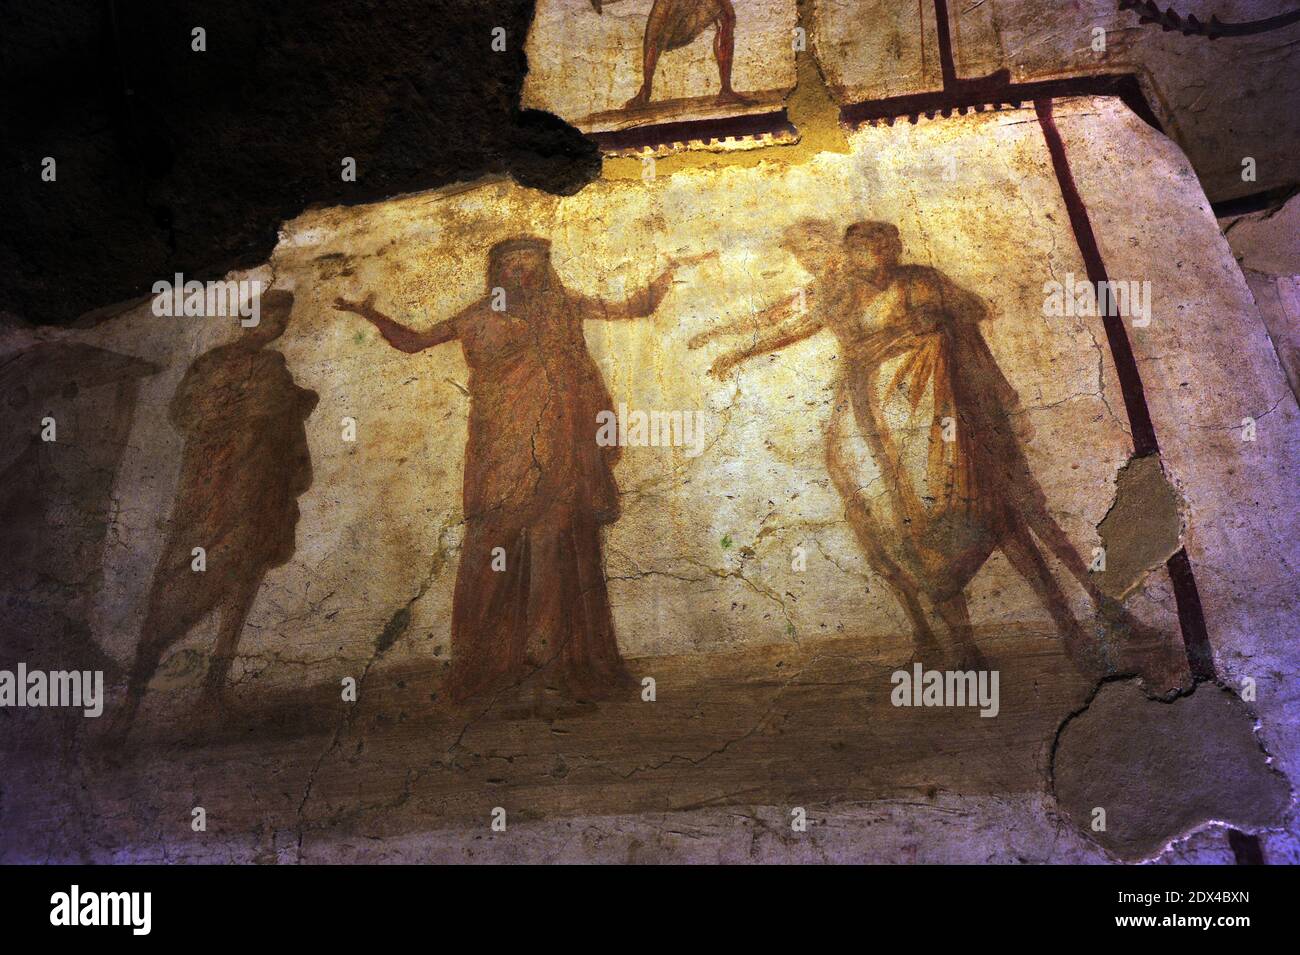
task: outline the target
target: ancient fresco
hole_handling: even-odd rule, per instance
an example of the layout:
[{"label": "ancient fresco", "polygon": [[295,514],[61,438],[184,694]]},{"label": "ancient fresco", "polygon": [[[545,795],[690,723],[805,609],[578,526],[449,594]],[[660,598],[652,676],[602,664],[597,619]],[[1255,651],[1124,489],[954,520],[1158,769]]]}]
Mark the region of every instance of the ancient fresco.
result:
[{"label": "ancient fresco", "polygon": [[[296,386],[280,352],[267,347],[283,334],[293,306],[293,295],[277,289],[265,295],[259,324],[232,342],[204,353],[189,366],[169,404],[167,418],[184,439],[179,480],[168,532],[149,592],[123,704],[115,716],[112,733],[120,739],[129,731],[139,704],[164,655],[208,615],[215,613],[220,625],[206,670],[205,691],[216,704],[225,687],[247,616],[267,571],[288,561],[293,556],[298,512],[296,499],[312,485],[311,463],[303,423],[318,401],[314,393]],[[208,575],[205,565],[209,558],[220,571]]]},{"label": "ancient fresco", "polygon": [[[95,586],[83,597],[84,645],[109,662],[108,719],[78,737],[90,788],[59,775],[62,743],[33,735],[6,790],[12,855],[268,859],[456,858],[498,850],[525,859],[633,856],[725,855],[727,806],[785,820],[796,808],[831,826],[760,850],[771,857],[917,858],[904,836],[916,811],[943,813],[952,835],[924,858],[952,862],[1010,825],[1013,855],[1054,861],[1144,857],[1210,821],[1262,828],[1283,825],[1297,741],[1281,727],[1254,751],[1252,714],[1204,680],[1257,674],[1262,725],[1286,727],[1285,664],[1259,672],[1261,618],[1291,633],[1293,596],[1283,578],[1257,578],[1247,601],[1238,583],[1258,561],[1285,562],[1295,494],[1286,477],[1300,415],[1246,287],[1180,151],[1115,98],[1096,97],[836,132],[842,144],[785,162],[662,165],[658,175],[608,176],[572,196],[552,196],[497,179],[372,204],[312,210],[286,224],[271,262],[239,278],[264,284],[258,322],[163,315],[148,301],[101,322],[10,350],[4,388],[30,406],[32,365],[78,349],[118,398],[83,408],[106,422],[114,450],[96,466]],[[1196,732],[1234,757],[1233,786],[1193,777],[1162,755]],[[1091,755],[1149,724],[1149,779],[1122,758],[1090,773]],[[1107,797],[1136,808],[1101,837],[1088,835],[1091,804]],[[475,849],[472,832],[500,809],[519,841]],[[931,675],[971,673],[970,697],[953,706]],[[94,832],[64,828],[50,792],[65,794]],[[1106,679],[1115,684],[1090,720],[1073,721]],[[219,822],[211,835],[186,827],[195,804]],[[877,841],[856,849],[836,839],[870,825]],[[572,842],[572,827],[603,833],[606,848]],[[23,600],[57,606],[61,592],[34,588]],[[693,850],[662,833],[671,830],[703,833]],[[10,506],[20,530],[37,508]],[[1274,487],[1246,501],[1232,487]]]},{"label": "ancient fresco", "polygon": [[463,509],[465,530],[452,610],[450,696],[459,701],[520,683],[528,673],[557,663],[569,694],[595,700],[632,683],[617,648],[604,575],[601,528],[618,520],[621,499],[613,470],[622,450],[618,442],[600,443],[591,427],[615,406],[586,347],[584,321],[648,318],[671,286],[672,270],[665,271],[637,295],[612,303],[569,291],[552,265],[549,240],[520,235],[497,243],[488,252],[484,297],[422,333],[395,322],[373,306],[373,293],[361,304],[338,299],[335,308],[365,317],[398,350],[412,354],[449,341],[459,342],[470,373],[468,439],[465,452]]},{"label": "ancient fresco", "polygon": [[795,78],[795,0],[541,0],[528,39],[529,72],[523,94],[524,105],[553,112],[585,131],[599,133],[638,127],[779,113]]},{"label": "ancient fresco", "polygon": [[0,468],[0,517],[6,529],[0,541],[0,560],[5,570],[7,626],[0,632],[0,666],[11,668],[38,647],[42,658],[63,666],[115,668],[91,635],[87,621],[92,616],[95,588],[112,542],[109,528],[115,514],[114,482],[120,470],[143,383],[160,370],[156,363],[75,341],[44,341],[23,329],[7,334],[0,364],[0,389],[7,412]]},{"label": "ancient fresco", "polygon": [[[905,3],[894,0],[813,0],[807,11],[810,44],[832,92],[843,102],[882,98],[942,89],[944,81],[938,38],[936,10],[933,3]],[[870,29],[849,29],[850,23],[870,23]]]},{"label": "ancient fresco", "polygon": [[[812,220],[791,226],[781,242],[814,278],[813,286],[790,302],[763,311],[733,328],[704,333],[690,342],[695,347],[722,332],[756,334],[716,360],[709,373],[718,376],[741,362],[785,348],[822,331],[831,329],[839,346],[843,369],[826,434],[826,465],[859,544],[873,571],[886,581],[909,617],[919,652],[935,660],[942,652],[929,627],[921,598],[946,623],[955,653],[967,663],[982,659],[973,641],[965,589],[997,548],[1037,594],[1055,624],[1069,656],[1104,673],[1103,647],[1086,637],[1040,550],[1040,543],[1088,593],[1099,613],[1105,599],[1083,560],[1056,519],[1018,441],[1012,415],[1019,411],[1019,397],[998,366],[979,328],[991,315],[983,301],[932,267],[900,262],[903,250],[896,225],[858,220],[845,228],[841,239],[832,221]],[[845,433],[847,409],[879,472],[884,491],[868,504],[855,478],[856,462]]]},{"label": "ancient fresco", "polygon": [[[1018,101],[1035,95],[1026,89],[1017,97],[1005,87],[1053,81],[1068,83],[1087,77],[1134,77],[1164,128],[1187,152],[1210,198],[1217,201],[1256,193],[1290,181],[1295,167],[1286,147],[1298,131],[1296,115],[1297,73],[1289,53],[1300,27],[1294,17],[1281,16],[1273,0],[1199,0],[1181,5],[1095,0],[1066,4],[1043,0],[988,0],[978,3],[904,3],[891,0],[814,0],[810,14],[812,47],[836,96],[844,103],[962,88],[981,81],[988,101]],[[1228,74],[1233,78],[1235,95],[1221,99],[1206,94]]]}]

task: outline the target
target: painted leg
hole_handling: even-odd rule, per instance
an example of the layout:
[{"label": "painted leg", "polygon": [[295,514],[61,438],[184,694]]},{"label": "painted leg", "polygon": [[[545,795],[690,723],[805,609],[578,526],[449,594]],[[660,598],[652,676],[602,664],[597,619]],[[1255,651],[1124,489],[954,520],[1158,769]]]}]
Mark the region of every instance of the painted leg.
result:
[{"label": "painted leg", "polygon": [[856,484],[836,437],[842,412],[846,402],[840,398],[835,404],[826,447],[826,465],[833,484],[841,498],[850,527],[869,564],[886,582],[904,610],[911,624],[916,651],[922,658],[938,659],[943,652],[932,631],[920,603],[916,584],[888,554],[880,542],[882,530],[860,498]]},{"label": "painted leg", "polygon": [[650,101],[654,76],[659,56],[658,39],[663,27],[655,21],[656,10],[652,10],[651,18],[647,25],[643,43],[642,72],[642,84],[636,95],[624,104],[624,109],[639,109],[648,106]]},{"label": "painted leg", "polygon": [[170,625],[163,623],[170,616],[165,608],[151,600],[128,679],[125,697],[114,716],[107,732],[107,738],[112,742],[123,743],[129,734],[149,683],[155,674],[165,652],[182,639],[206,611],[180,617],[173,617]]},{"label": "painted leg", "polygon": [[1094,646],[1070,610],[1067,598],[1054,577],[1036,543],[1023,523],[1015,516],[1010,516],[1008,527],[1000,546],[1014,568],[1030,585],[1051,616],[1063,640],[1067,654],[1080,669],[1090,674],[1105,670],[1098,647]]},{"label": "painted leg", "polygon": [[1013,505],[1021,524],[1029,529],[1079,582],[1095,603],[1099,603],[1103,598],[1085,562],[1058,522],[1047,509],[1044,493],[1032,474],[1022,474],[1017,480],[1014,476],[1011,480],[1013,494],[1017,499]]},{"label": "painted leg", "polygon": [[735,14],[727,14],[720,19],[716,30],[713,48],[719,72],[721,89],[717,99],[717,103],[747,103],[751,101],[737,94],[732,86],[732,73],[734,53]]},{"label": "painted leg", "polygon": [[1032,489],[1038,493],[1029,497],[1030,504],[1022,509],[1025,523],[1079,582],[1093,603],[1097,624],[1096,642],[1104,642],[1115,662],[1126,655],[1132,650],[1159,652],[1165,641],[1156,633],[1133,617],[1121,602],[1101,591],[1085,563],[1059,524],[1047,510],[1040,491],[1035,483]]},{"label": "painted leg", "polygon": [[903,578],[902,573],[891,573],[880,567],[876,567],[883,577],[904,610],[912,627],[916,652],[913,659],[926,665],[928,661],[939,661],[943,656],[943,648],[935,636],[916,592]]},{"label": "painted leg", "polygon": [[246,619],[261,583],[262,575],[258,575],[256,579],[238,588],[224,599],[219,609],[220,626],[204,682],[204,704],[220,711],[226,707],[228,677]]},{"label": "painted leg", "polygon": [[955,651],[954,669],[963,670],[983,670],[988,668],[987,661],[975,642],[969,616],[968,605],[964,594],[959,593],[945,601],[937,602],[935,608],[948,629],[952,645]]}]

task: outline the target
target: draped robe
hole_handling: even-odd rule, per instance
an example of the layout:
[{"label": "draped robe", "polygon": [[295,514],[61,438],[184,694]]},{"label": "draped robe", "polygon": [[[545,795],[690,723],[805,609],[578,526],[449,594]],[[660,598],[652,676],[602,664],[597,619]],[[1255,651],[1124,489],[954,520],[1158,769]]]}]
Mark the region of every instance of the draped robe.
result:
[{"label": "draped robe", "polygon": [[[894,269],[889,286],[835,318],[832,323],[846,355],[846,374],[841,386],[862,436],[875,459],[884,486],[871,502],[855,509],[868,524],[866,536],[933,599],[941,601],[960,593],[998,545],[1007,523],[1007,509],[1023,494],[1042,498],[1009,417],[1018,406],[1018,396],[998,366],[978,327],[987,314],[984,304],[935,269],[908,264]],[[852,455],[833,447],[833,460],[852,460]],[[831,441],[842,442],[840,421],[835,421]]]},{"label": "draped robe", "polygon": [[600,528],[619,517],[618,491],[612,470],[620,448],[596,445],[596,414],[613,406],[601,374],[590,355],[583,334],[583,319],[602,317],[598,302],[567,291],[554,275],[547,290],[531,292],[504,313],[479,305],[458,325],[463,351],[471,372],[468,387],[471,398],[463,489],[466,533],[453,600],[451,695],[458,701],[518,680],[534,668],[557,662],[559,675],[571,692],[596,698],[629,680],[616,644],[603,567]]}]

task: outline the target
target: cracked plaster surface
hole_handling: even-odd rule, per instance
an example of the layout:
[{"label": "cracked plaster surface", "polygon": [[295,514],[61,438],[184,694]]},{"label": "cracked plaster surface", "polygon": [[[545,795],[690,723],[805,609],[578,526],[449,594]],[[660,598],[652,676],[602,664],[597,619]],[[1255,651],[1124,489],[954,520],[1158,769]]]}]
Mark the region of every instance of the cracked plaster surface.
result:
[{"label": "cracked plaster surface", "polygon": [[595,132],[646,124],[723,118],[778,109],[795,82],[794,28],[797,21],[796,0],[751,0],[734,6],[736,17],[732,81],[734,89],[751,102],[716,103],[720,77],[714,53],[714,28],[709,28],[685,47],[663,52],[658,62],[650,108],[628,111],[621,108],[637,93],[642,81],[642,45],[652,1],[646,0],[614,0],[598,14],[589,0],[539,0],[526,45],[529,67],[522,94],[523,106],[552,112],[584,131]]},{"label": "cracked plaster surface", "polygon": [[[1216,202],[1296,183],[1299,172],[1290,151],[1300,123],[1293,105],[1299,91],[1295,59],[1300,30],[1296,26],[1254,36],[1211,41],[1139,24],[1136,12],[1119,10],[1114,0],[1088,0],[1067,4],[1046,0],[984,0],[978,3],[955,2],[948,4],[956,79],[975,79],[1005,68],[1013,82],[1024,83],[1094,75],[1135,74],[1160,123],[1188,154],[1208,195]],[[933,4],[890,4],[875,0],[814,0],[811,36],[829,84],[843,103],[942,89]],[[1211,11],[1223,21],[1244,22],[1276,15],[1275,0],[1222,0]],[[1243,176],[1244,159],[1254,161],[1254,177]],[[1124,156],[1129,163],[1142,163],[1140,152]],[[1097,31],[1103,31],[1104,47],[1098,50]]]},{"label": "cracked plaster surface", "polygon": [[[910,261],[933,265],[985,298],[994,314],[983,334],[1021,400],[1022,443],[1055,515],[1084,554],[1095,545],[1132,447],[1100,320],[1043,316],[1043,282],[1083,268],[1033,111],[1009,111],[853,132],[847,153],[822,153],[801,164],[686,170],[648,183],[603,181],[572,197],[549,197],[498,181],[365,206],[315,210],[286,225],[271,266],[255,274],[297,296],[281,349],[298,384],[321,395],[307,426],[316,480],[302,499],[295,556],[269,575],[250,616],[233,674],[236,713],[215,723],[191,704],[213,628],[200,625],[178,649],[147,701],[135,750],[113,759],[83,724],[56,745],[42,714],[29,714],[3,756],[15,768],[0,795],[6,859],[323,860],[389,858],[861,858],[902,861],[1090,861],[1107,857],[1044,792],[1056,729],[1089,699],[1094,686],[1069,667],[1043,607],[997,552],[969,588],[977,639],[1004,674],[1002,715],[889,707],[889,673],[915,656],[901,611],[858,552],[821,464],[837,348],[824,335],[752,363],[720,383],[706,376],[709,353],[684,348],[691,334],[769,304],[809,278],[777,244],[784,225],[806,215],[896,222]],[[523,232],[549,235],[562,281],[585,294],[614,298],[658,272],[666,256],[720,255],[685,270],[652,320],[589,324],[586,338],[615,400],[643,408],[706,410],[706,452],[692,459],[679,448],[630,448],[618,469],[624,516],[607,535],[607,569],[620,646],[637,674],[655,676],[659,699],[590,706],[556,699],[543,673],[464,709],[440,699],[462,516],[459,511],[467,371],[455,345],[405,357],[329,303],[375,290],[388,313],[422,328],[482,295],[483,251],[495,240]],[[1059,103],[1058,120],[1113,277],[1148,277],[1157,289],[1152,326],[1133,336],[1169,478],[1188,510],[1183,540],[1193,560],[1225,683],[1258,675],[1260,737],[1289,776],[1296,756],[1293,646],[1294,594],[1283,514],[1296,512],[1285,474],[1297,411],[1246,288],[1179,151],[1111,101]],[[176,478],[179,440],[160,413],[190,360],[237,333],[234,326],[156,318],[144,306],[68,336],[156,363],[164,370],[146,381],[115,484],[112,539],[92,617],[96,644],[119,661],[130,652]],[[1171,640],[1180,632],[1168,577],[1154,569],[1129,587],[1129,610]],[[1214,831],[1169,834],[1165,861],[1221,855]],[[1117,141],[1149,156],[1122,198],[1111,193]],[[1266,442],[1245,448],[1230,429],[1244,408],[1269,409]],[[1133,193],[1175,180],[1188,184],[1183,204],[1135,205]],[[811,837],[796,841],[783,823],[793,805],[817,806]],[[1266,823],[1268,852],[1291,852],[1294,820]],[[507,808],[520,841],[505,842],[486,828],[492,807]],[[960,157],[956,182],[924,174],[951,153]],[[189,806],[208,809],[209,833],[189,831]],[[806,572],[791,569],[791,547],[811,544]],[[339,700],[341,678],[358,679],[359,703]],[[861,487],[878,483],[868,454],[860,448]],[[341,440],[342,417],[357,418],[358,441]],[[1087,598],[1071,587],[1075,613],[1087,613]]]}]

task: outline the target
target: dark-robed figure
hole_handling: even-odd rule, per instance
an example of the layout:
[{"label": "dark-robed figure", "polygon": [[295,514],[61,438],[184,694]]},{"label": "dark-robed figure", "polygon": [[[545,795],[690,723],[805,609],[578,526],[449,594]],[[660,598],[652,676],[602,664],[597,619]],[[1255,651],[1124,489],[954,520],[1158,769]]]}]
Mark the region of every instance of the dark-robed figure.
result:
[{"label": "dark-robed figure", "polygon": [[[155,571],[125,696],[110,733],[120,740],[129,732],[148,685],[165,654],[210,614],[217,613],[218,629],[205,680],[205,698],[216,712],[223,706],[226,684],[248,614],[267,572],[288,562],[295,553],[300,498],[312,485],[313,473],[305,426],[318,401],[317,393],[297,385],[282,353],[270,346],[284,333],[291,318],[294,296],[285,290],[271,290],[262,297],[260,324],[243,331],[234,342],[208,350],[190,365],[171,401],[167,417],[185,441],[167,539]],[[204,570],[194,563],[196,546],[204,549]]]},{"label": "dark-robed figure", "polygon": [[453,601],[451,695],[458,702],[521,680],[532,671],[555,663],[564,689],[573,696],[592,700],[631,682],[616,643],[603,566],[600,528],[619,518],[619,493],[612,470],[621,449],[596,444],[597,414],[613,406],[601,374],[586,348],[583,321],[629,319],[651,315],[672,282],[673,266],[628,301],[611,304],[566,290],[551,263],[549,241],[523,236],[493,245],[488,256],[487,293],[460,313],[424,331],[411,330],[377,311],[371,296],[359,304],[338,299],[335,308],[365,316],[395,348],[411,353],[458,339],[469,368],[470,405],[463,496],[466,530]]}]

